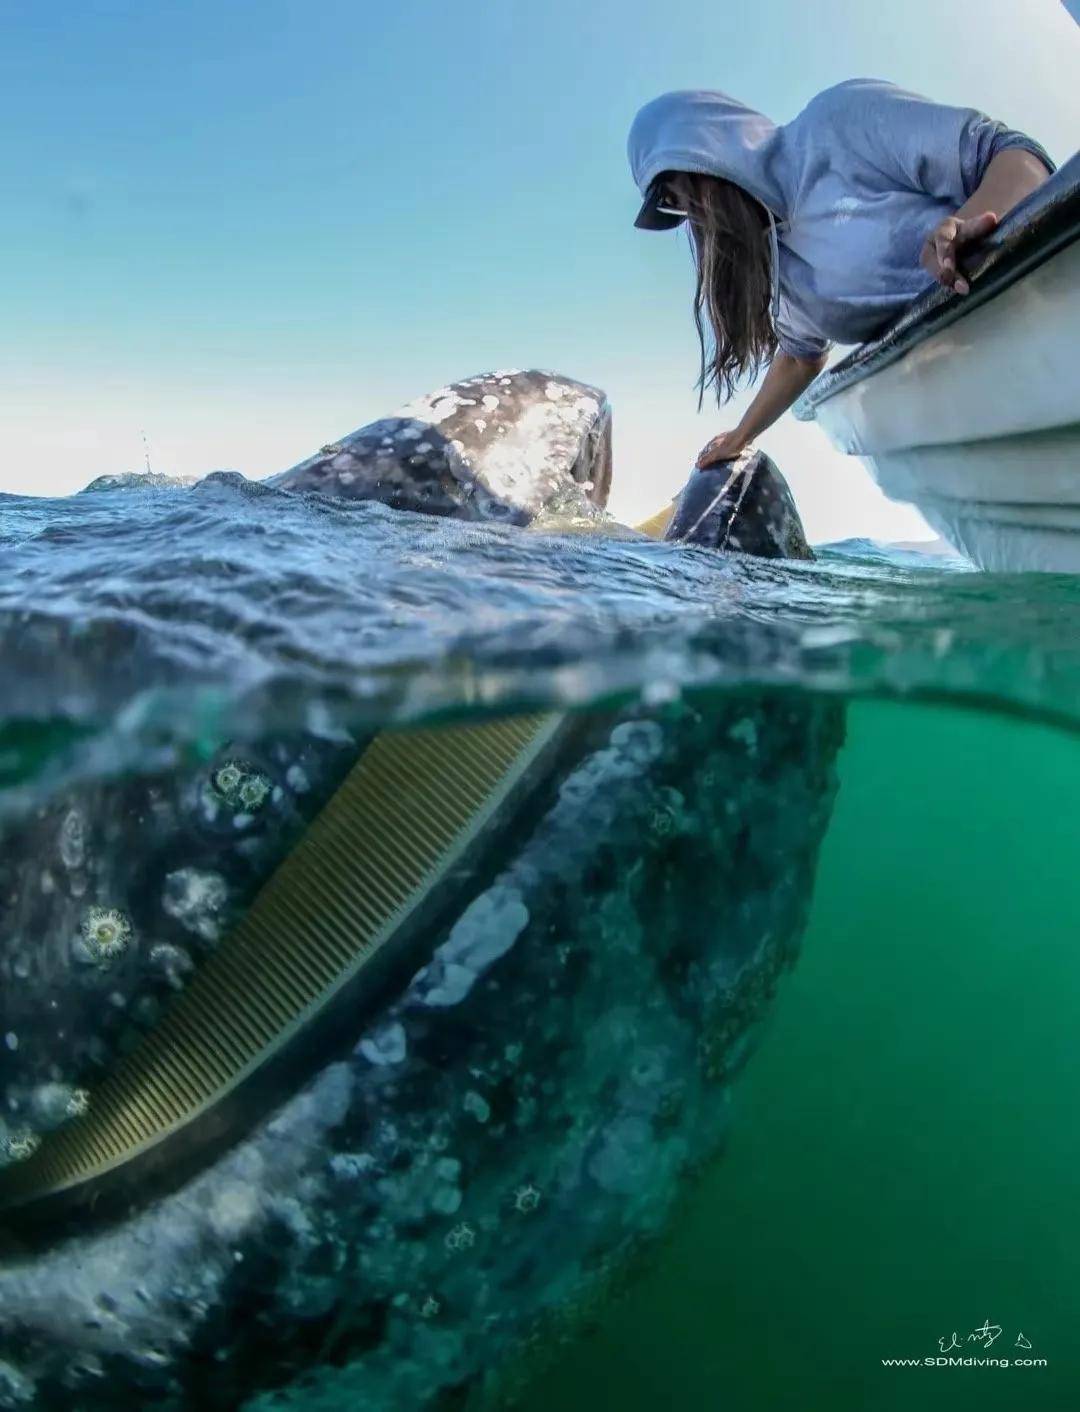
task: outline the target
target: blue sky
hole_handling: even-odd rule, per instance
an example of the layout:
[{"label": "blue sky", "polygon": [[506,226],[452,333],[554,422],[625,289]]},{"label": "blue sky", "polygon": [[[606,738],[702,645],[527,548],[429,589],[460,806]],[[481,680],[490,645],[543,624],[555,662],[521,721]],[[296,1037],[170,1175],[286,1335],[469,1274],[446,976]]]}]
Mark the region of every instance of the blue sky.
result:
[{"label": "blue sky", "polygon": [[[760,0],[753,6],[684,0],[478,0],[477,4],[187,0],[187,4],[95,0],[0,3],[0,164],[5,178],[0,237],[7,277],[0,289],[0,489],[45,494],[75,490],[97,474],[142,466],[144,430],[154,468],[195,475],[222,466],[267,475],[416,394],[486,367],[544,365],[607,388],[616,412],[615,510],[628,518],[651,511],[679,487],[698,448],[738,414],[695,405],[696,345],[689,313],[690,269],[685,239],[634,232],[635,195],[623,156],[627,125],[639,104],[669,87],[719,87],[786,121],[819,89],[851,75],[882,76],[945,100],[974,105],[1036,134],[1060,161],[1080,135],[1080,31],[1057,0],[916,0],[887,7],[856,0]],[[763,439],[792,481],[812,538],[918,533],[917,516],[883,502],[860,466],[835,455],[816,429],[786,422]]]}]

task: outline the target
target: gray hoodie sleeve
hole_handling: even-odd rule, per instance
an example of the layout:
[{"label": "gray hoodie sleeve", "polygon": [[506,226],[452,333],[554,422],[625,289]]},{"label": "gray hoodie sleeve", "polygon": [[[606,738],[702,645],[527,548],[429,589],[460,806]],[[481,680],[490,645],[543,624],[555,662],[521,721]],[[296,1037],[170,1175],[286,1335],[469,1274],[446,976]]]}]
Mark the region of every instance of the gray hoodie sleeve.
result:
[{"label": "gray hoodie sleeve", "polygon": [[826,352],[833,346],[818,333],[800,313],[798,309],[781,296],[779,312],[774,322],[776,331],[779,351],[798,359],[810,360]]},{"label": "gray hoodie sleeve", "polygon": [[1019,148],[1033,154],[1045,165],[1049,173],[1053,174],[1057,167],[1041,145],[1025,133],[1008,128],[1005,124],[990,119],[980,114],[980,121],[969,126],[962,141],[968,150],[962,150],[961,163],[973,183],[968,193],[969,197],[980,183],[989,164],[999,152],[1012,148]]}]

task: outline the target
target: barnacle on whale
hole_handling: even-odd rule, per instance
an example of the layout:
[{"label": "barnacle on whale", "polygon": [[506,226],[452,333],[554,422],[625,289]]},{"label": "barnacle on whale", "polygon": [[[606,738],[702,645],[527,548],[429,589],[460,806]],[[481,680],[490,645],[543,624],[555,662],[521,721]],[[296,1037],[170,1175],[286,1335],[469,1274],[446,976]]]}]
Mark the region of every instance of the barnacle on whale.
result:
[{"label": "barnacle on whale", "polygon": [[[186,930],[197,935],[206,941],[216,941],[219,935],[222,912],[228,900],[228,889],[224,877],[216,871],[186,867],[175,870],[166,876],[162,897],[163,910],[178,921]],[[160,956],[160,948],[155,948],[155,952]]]},{"label": "barnacle on whale", "polygon": [[212,783],[220,795],[228,802],[234,802],[238,795],[240,787],[246,778],[246,768],[236,761],[229,761],[216,770],[212,777]]},{"label": "barnacle on whale", "polygon": [[469,1249],[475,1244],[476,1234],[472,1226],[466,1222],[462,1222],[451,1229],[444,1238],[444,1243],[448,1251],[457,1252]]},{"label": "barnacle on whale", "polygon": [[65,1115],[70,1118],[83,1116],[89,1110],[90,1102],[90,1092],[84,1088],[74,1088],[71,1093],[65,1106]]},{"label": "barnacle on whale", "polygon": [[271,785],[267,776],[251,763],[241,760],[229,760],[212,772],[211,781],[217,794],[230,806],[253,812],[261,808],[270,792]]},{"label": "barnacle on whale", "polygon": [[516,1211],[523,1214],[535,1211],[540,1204],[541,1191],[530,1183],[527,1183],[516,1190],[513,1195],[513,1206]]},{"label": "barnacle on whale", "polygon": [[99,965],[108,966],[126,952],[131,942],[132,928],[129,919],[119,910],[92,906],[84,916],[81,931],[86,950],[92,960]]},{"label": "barnacle on whale", "polygon": [[0,1166],[5,1162],[20,1162],[29,1159],[41,1144],[41,1138],[29,1128],[20,1128],[0,1133]]},{"label": "barnacle on whale", "polygon": [[237,792],[239,803],[247,810],[252,812],[262,807],[270,790],[270,785],[266,776],[259,773],[253,773],[248,775],[241,783]]}]

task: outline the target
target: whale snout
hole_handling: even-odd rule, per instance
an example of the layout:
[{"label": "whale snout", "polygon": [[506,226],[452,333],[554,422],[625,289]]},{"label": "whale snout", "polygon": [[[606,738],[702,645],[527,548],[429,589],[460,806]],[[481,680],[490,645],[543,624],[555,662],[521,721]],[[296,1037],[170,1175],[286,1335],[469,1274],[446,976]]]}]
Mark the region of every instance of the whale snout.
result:
[{"label": "whale snout", "polygon": [[664,537],[668,540],[696,544],[718,550],[768,558],[813,559],[796,505],[784,478],[771,459],[759,451],[735,460],[694,472],[681,494]]}]

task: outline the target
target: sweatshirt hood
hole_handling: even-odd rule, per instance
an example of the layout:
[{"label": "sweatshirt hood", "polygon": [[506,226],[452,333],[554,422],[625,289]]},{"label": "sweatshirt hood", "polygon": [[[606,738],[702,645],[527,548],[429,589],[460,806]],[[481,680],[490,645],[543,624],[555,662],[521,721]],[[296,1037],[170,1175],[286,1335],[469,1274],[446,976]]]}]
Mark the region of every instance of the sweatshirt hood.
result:
[{"label": "sweatshirt hood", "polygon": [[772,120],[719,91],[685,90],[666,93],[640,108],[632,124],[628,141],[628,154],[633,178],[644,196],[655,177],[668,170],[714,175],[732,182],[762,203],[776,219],[785,220],[789,215],[783,160],[782,131]]}]

